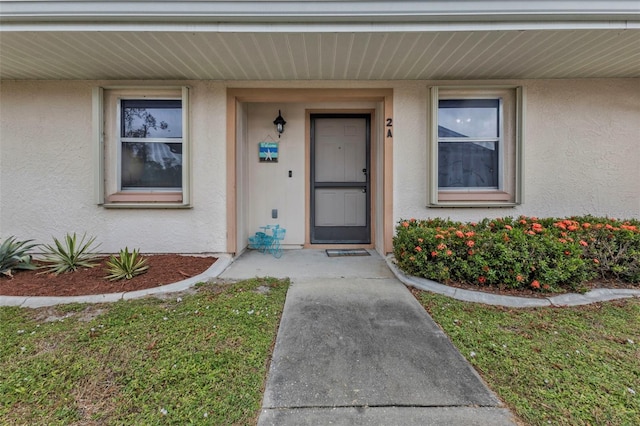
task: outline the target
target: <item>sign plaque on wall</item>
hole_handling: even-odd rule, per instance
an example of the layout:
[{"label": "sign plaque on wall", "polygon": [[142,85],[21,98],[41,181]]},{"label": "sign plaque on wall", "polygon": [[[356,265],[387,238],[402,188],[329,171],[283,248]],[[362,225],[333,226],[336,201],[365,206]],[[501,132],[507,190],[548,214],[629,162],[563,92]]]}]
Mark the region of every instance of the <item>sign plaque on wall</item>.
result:
[{"label": "sign plaque on wall", "polygon": [[278,162],[278,142],[259,142],[259,161],[262,162],[274,162],[272,163]]}]

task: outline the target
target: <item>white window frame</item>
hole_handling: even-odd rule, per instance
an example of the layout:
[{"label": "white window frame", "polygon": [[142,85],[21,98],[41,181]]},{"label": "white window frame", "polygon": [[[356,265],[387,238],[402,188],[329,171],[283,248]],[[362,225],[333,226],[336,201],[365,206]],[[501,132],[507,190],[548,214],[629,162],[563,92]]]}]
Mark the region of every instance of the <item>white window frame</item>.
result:
[{"label": "white window frame", "polygon": [[[524,89],[520,86],[434,86],[429,88],[429,146],[427,207],[512,207],[522,203],[523,144],[524,98]],[[438,119],[439,101],[448,99],[456,100],[477,99],[500,99],[499,116],[500,129],[498,138],[486,138],[498,143],[498,188],[439,188],[438,177],[439,170],[438,159],[439,141],[452,141],[456,138],[440,138],[438,132]]]},{"label": "white window frame", "polygon": [[[98,87],[93,89],[93,114],[95,189],[96,203],[107,208],[191,208],[191,203],[191,163],[189,129],[189,88],[185,86],[173,87],[116,87]],[[121,189],[121,152],[123,139],[120,134],[122,101],[127,99],[162,100],[181,100],[182,116],[182,186],[180,190],[159,188]]]}]

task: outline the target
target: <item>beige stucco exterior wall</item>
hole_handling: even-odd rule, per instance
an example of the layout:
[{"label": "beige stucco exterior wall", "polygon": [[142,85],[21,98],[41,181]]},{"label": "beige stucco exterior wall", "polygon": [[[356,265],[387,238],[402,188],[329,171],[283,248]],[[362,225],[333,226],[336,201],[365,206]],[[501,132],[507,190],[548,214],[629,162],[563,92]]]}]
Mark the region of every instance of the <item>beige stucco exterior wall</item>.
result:
[{"label": "beige stucco exterior wall", "polygon": [[[246,153],[243,166],[246,170],[247,188],[251,195],[248,200],[249,214],[247,225],[250,233],[261,230],[258,228],[267,224],[278,224],[287,229],[284,245],[302,247],[305,243],[306,217],[305,211],[306,207],[307,159],[305,127],[306,111],[340,110],[346,112],[350,110],[363,111],[376,109],[376,102],[351,102],[348,106],[338,103],[254,103],[248,105],[248,138],[244,141]],[[279,142],[279,161],[275,163],[259,163],[258,158],[258,145],[260,141],[272,141]],[[272,123],[280,109],[287,122],[284,133],[279,138]],[[278,219],[272,219],[271,215],[273,209],[278,209]],[[292,178],[287,174],[291,170]]]},{"label": "beige stucco exterior wall", "polygon": [[[304,108],[293,108],[291,104],[284,105],[283,116],[287,122],[283,135],[279,139],[272,123],[278,113],[278,104],[248,104],[248,136],[244,142],[246,155],[243,161],[246,171],[247,184],[244,189],[250,194],[248,205],[249,215],[246,223],[249,234],[260,230],[260,226],[271,224],[278,224],[288,230],[283,243],[301,246],[304,242],[305,180],[305,149]],[[279,142],[279,157],[277,163],[260,163],[258,159],[258,142]],[[278,217],[274,220],[271,215],[272,209],[276,209]],[[287,177],[289,169],[292,173],[292,178]]]},{"label": "beige stucco exterior wall", "polygon": [[528,85],[528,101],[525,181],[525,207],[534,214],[554,216],[585,213],[618,217],[640,217],[640,79],[623,81],[561,81],[535,82]]},{"label": "beige stucco exterior wall", "polygon": [[402,83],[394,89],[395,121],[394,164],[403,166],[394,168],[394,219],[407,218],[448,217],[455,220],[476,220],[486,217],[533,215],[542,217],[592,214],[623,218],[640,218],[640,79],[621,79],[617,80],[544,80],[497,82],[491,83],[519,84],[525,87],[525,120],[523,189],[524,196],[522,205],[511,208],[427,208],[427,164],[426,126],[428,85],[461,84],[457,82]]},{"label": "beige stucco exterior wall", "polygon": [[[380,82],[156,82],[151,84],[187,85],[191,87],[192,209],[106,209],[95,204],[91,113],[92,87],[127,83],[123,82],[27,82],[3,81],[0,86],[0,235],[45,242],[73,231],[97,236],[104,252],[113,252],[125,246],[140,248],[143,252],[222,252],[226,250],[226,87],[383,88],[394,88],[394,126],[393,221],[405,218],[448,217],[459,220],[476,220],[484,217],[528,215],[549,216],[588,214],[640,218],[640,79],[604,80],[513,81],[496,83],[520,84],[525,87],[524,204],[513,208],[427,208],[427,144],[428,86],[443,83],[422,81]],[[341,105],[284,104],[254,104],[241,106],[243,143],[238,152],[243,154],[240,184],[246,188],[240,199],[238,233],[252,233],[255,227],[270,221],[271,208],[278,208],[280,222],[289,229],[287,244],[301,244],[305,238],[302,212],[292,213],[304,207],[304,179],[296,179],[304,169],[304,108],[339,107]],[[277,140],[271,124],[279,108],[288,122],[281,143],[281,164],[253,167],[257,161],[257,142],[271,134]],[[288,179],[288,169],[293,171],[294,178]],[[277,181],[268,180],[273,172]]]},{"label": "beige stucco exterior wall", "polygon": [[225,138],[226,90],[223,84],[207,82],[174,82],[166,84],[178,85],[185,84],[191,87],[192,209],[106,209],[96,204],[94,192],[94,169],[91,107],[93,87],[126,84],[122,82],[22,82],[4,81],[0,88],[0,197],[2,208],[0,219],[0,237],[15,235],[21,239],[34,239],[40,243],[50,243],[52,236],[60,237],[69,232],[85,233],[96,236],[104,252],[114,252],[126,246],[139,248],[144,252],[180,252],[185,253],[222,252],[226,251],[226,217]]}]

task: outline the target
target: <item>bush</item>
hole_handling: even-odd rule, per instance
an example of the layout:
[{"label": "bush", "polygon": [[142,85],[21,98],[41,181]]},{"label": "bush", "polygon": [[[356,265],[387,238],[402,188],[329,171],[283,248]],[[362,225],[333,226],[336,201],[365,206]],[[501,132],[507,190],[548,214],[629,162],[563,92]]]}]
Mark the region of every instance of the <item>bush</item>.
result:
[{"label": "bush", "polygon": [[587,280],[597,277],[618,279],[633,283],[640,282],[640,239],[639,222],[634,220],[625,222],[604,218],[585,217],[566,219],[540,219],[521,216],[516,219],[511,218],[485,219],[478,223],[463,223],[440,219],[418,220],[400,220],[394,239],[394,254],[400,268],[406,273],[442,282],[461,282],[475,285],[517,289],[527,287],[551,291],[566,289],[574,290]]},{"label": "bush", "polygon": [[149,267],[146,263],[146,259],[139,255],[139,251],[135,249],[130,253],[127,247],[123,250],[120,250],[118,257],[112,255],[107,262],[107,271],[109,274],[106,278],[112,281],[123,279],[130,279],[147,271]]},{"label": "bush", "polygon": [[559,221],[553,225],[560,231],[561,237],[579,240],[583,246],[584,257],[595,274],[606,279],[617,279],[633,283],[640,283],[640,221],[635,220],[619,221],[612,219],[606,219],[589,216],[575,217],[568,220]]},{"label": "bush", "polygon": [[33,270],[37,268],[32,262],[32,257],[29,251],[38,245],[36,244],[28,244],[33,240],[20,241],[16,241],[15,237],[10,237],[3,242],[0,246],[0,273],[11,277],[14,270]]},{"label": "bush", "polygon": [[86,235],[85,233],[78,244],[75,232],[73,235],[67,234],[62,242],[55,238],[53,238],[55,245],[44,245],[44,254],[43,261],[49,265],[44,267],[47,271],[56,274],[73,271],[79,268],[92,268],[100,257],[95,251],[98,246],[94,246],[95,237],[91,237],[85,242]]}]

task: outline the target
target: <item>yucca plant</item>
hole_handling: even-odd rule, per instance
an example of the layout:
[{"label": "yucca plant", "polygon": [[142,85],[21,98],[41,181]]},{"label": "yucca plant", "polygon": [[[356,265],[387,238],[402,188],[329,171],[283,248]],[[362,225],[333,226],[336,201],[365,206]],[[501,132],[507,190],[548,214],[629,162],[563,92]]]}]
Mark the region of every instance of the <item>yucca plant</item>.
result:
[{"label": "yucca plant", "polygon": [[127,246],[125,249],[120,251],[118,257],[111,255],[108,261],[106,271],[110,274],[104,278],[114,281],[124,279],[130,279],[147,271],[149,267],[146,263],[146,259],[139,255],[139,250],[134,249],[133,252],[129,252]]},{"label": "yucca plant", "polygon": [[47,272],[53,273],[57,275],[61,273],[75,271],[79,268],[91,268],[95,266],[100,256],[96,251],[100,244],[94,246],[95,237],[91,237],[85,242],[86,234],[84,234],[78,243],[75,232],[73,235],[67,234],[62,242],[54,237],[54,245],[43,245],[44,249],[44,256],[42,261],[48,265],[43,266]]},{"label": "yucca plant", "polygon": [[28,252],[39,244],[28,244],[34,240],[16,241],[16,238],[12,236],[4,241],[0,246],[0,273],[11,277],[14,270],[33,270],[38,267],[32,263],[32,257]]}]

